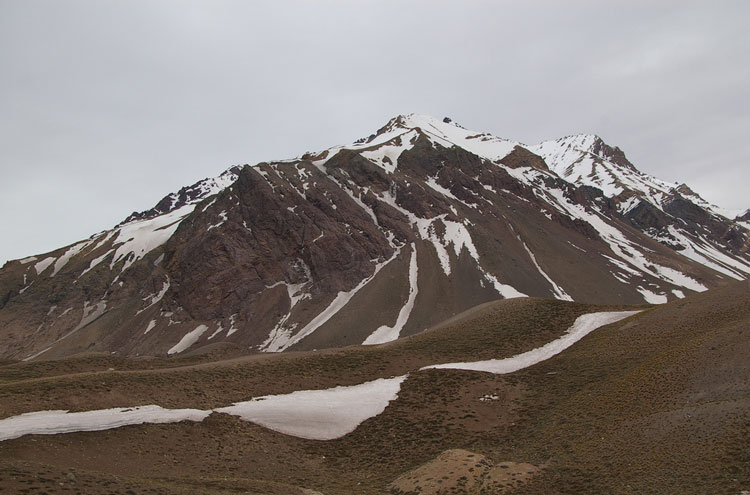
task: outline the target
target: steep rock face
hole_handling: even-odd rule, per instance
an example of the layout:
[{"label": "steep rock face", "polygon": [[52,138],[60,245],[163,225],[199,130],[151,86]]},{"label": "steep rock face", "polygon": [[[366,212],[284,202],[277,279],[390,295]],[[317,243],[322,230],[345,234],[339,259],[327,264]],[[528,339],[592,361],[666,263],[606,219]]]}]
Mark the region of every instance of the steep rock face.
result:
[{"label": "steep rock face", "polygon": [[592,136],[574,137],[529,147],[432,118],[412,115],[396,117],[369,138],[292,160],[237,167],[165,197],[155,208],[132,216],[112,230],[50,253],[8,263],[0,272],[0,357],[42,359],[89,351],[173,355],[220,341],[252,350],[277,351],[382,342],[418,332],[472,306],[498,298],[537,296],[600,303],[661,302],[750,274],[746,224],[721,217],[694,198],[636,171],[621,151]]}]

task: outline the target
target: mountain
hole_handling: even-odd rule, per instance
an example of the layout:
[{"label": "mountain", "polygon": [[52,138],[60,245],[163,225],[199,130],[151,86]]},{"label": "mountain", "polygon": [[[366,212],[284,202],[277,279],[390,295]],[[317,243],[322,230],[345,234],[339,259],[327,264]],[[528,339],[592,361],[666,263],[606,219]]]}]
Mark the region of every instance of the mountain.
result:
[{"label": "mountain", "polygon": [[86,352],[113,352],[123,355],[169,355],[224,346],[263,351],[304,350],[386,342],[417,333],[477,304],[503,298],[533,296],[600,304],[663,303],[749,276],[750,270],[748,215],[728,218],[685,186],[672,185],[638,172],[621,151],[595,136],[575,136],[531,146],[466,129],[449,120],[406,114],[393,119],[375,133],[352,144],[304,154],[301,158],[236,167],[167,196],[149,211],[134,213],[113,229],[52,252],[9,262],[0,270],[0,357],[15,359],[46,359]]}]

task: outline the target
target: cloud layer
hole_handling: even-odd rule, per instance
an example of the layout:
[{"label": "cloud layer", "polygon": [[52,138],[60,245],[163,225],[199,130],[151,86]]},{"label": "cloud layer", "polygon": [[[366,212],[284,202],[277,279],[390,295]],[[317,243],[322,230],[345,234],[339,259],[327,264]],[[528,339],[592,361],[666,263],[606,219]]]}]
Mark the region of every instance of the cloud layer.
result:
[{"label": "cloud layer", "polygon": [[585,2],[295,1],[273,2],[205,1],[127,1],[115,2],[33,0],[0,4],[0,150],[1,262],[53,249],[111,227],[132,211],[149,208],[167,193],[236,164],[293,157],[370,134],[396,114],[414,112],[450,117],[470,128],[529,143],[581,132],[595,133],[623,149],[641,170],[666,180],[685,182],[711,201],[728,208],[750,208],[747,198],[750,115],[745,89],[750,86],[750,37],[743,22],[750,17],[750,3],[722,2],[720,8],[704,2]]}]

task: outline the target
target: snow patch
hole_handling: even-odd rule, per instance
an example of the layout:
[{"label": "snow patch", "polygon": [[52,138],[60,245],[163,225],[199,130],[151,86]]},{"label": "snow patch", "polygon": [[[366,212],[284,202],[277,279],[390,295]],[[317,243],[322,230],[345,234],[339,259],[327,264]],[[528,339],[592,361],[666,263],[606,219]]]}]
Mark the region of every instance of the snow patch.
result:
[{"label": "snow patch", "polygon": [[151,251],[165,243],[175,232],[180,222],[195,209],[195,204],[190,204],[149,220],[135,221],[120,227],[118,235],[113,244],[117,246],[113,259],[109,266],[111,270],[119,261],[124,260],[122,271],[126,270],[136,261],[142,258]]},{"label": "snow patch", "polygon": [[37,274],[38,275],[40,274],[56,260],[56,258],[54,257],[49,257],[35,264],[34,267]]},{"label": "snow patch", "polygon": [[388,379],[380,379],[353,386],[342,386],[321,390],[302,390],[283,395],[272,395],[255,398],[249,401],[235,403],[233,406],[215,409],[216,412],[229,414],[281,433],[307,439],[318,440],[330,440],[342,437],[353,431],[364,421],[382,413],[390,402],[397,398],[402,382],[406,379],[406,375]]},{"label": "snow patch", "polygon": [[663,294],[658,294],[640,286],[635,289],[640,293],[641,293],[645,301],[650,304],[665,304],[668,300],[667,296]]},{"label": "snow patch", "polygon": [[157,293],[150,295],[142,300],[150,302],[146,307],[141,309],[136,312],[136,316],[137,315],[145,311],[157,303],[163,298],[167,291],[170,287],[170,281],[168,275],[163,285],[162,289]]},{"label": "snow patch", "polygon": [[27,413],[0,420],[0,441],[8,440],[31,434],[48,435],[63,433],[86,431],[100,431],[130,425],[149,423],[159,424],[186,421],[200,422],[212,412],[193,409],[167,409],[154,405],[127,408],[115,408],[71,413],[66,410],[51,410]]},{"label": "snow patch", "polygon": [[174,346],[167,351],[168,355],[182,352],[190,347],[196,343],[204,333],[208,330],[208,326],[202,324],[197,327],[193,330],[189,332]]},{"label": "snow patch", "polygon": [[156,320],[154,319],[150,321],[147,327],[144,332],[144,334],[146,334],[150,332],[156,325]]},{"label": "snow patch", "polygon": [[507,358],[472,362],[461,362],[427,366],[420,369],[455,369],[487,372],[497,374],[511,373],[528,367],[553,357],[574,344],[594,330],[601,327],[621,320],[635,314],[640,311],[626,311],[622,312],[603,312],[591,313],[579,316],[563,336],[536,349]]},{"label": "snow patch", "polygon": [[212,224],[208,226],[207,231],[209,231],[222,225],[227,221],[227,211],[223,211],[219,213],[220,221],[216,224]]}]

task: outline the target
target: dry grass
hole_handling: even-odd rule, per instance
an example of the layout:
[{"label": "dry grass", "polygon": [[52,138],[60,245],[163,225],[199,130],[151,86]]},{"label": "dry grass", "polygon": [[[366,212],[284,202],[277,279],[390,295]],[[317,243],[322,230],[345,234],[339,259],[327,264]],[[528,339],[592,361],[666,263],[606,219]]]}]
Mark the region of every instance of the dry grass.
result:
[{"label": "dry grass", "polygon": [[[61,493],[67,471],[75,469],[79,493],[299,493],[300,486],[328,494],[384,494],[392,480],[453,448],[485,455],[490,462],[515,461],[545,467],[526,484],[513,489],[512,494],[593,493],[737,493],[750,487],[750,393],[747,386],[750,325],[750,290],[743,284],[660,307],[595,332],[561,354],[534,367],[506,376],[455,370],[412,371],[427,364],[508,356],[534,348],[559,336],[581,313],[615,309],[535,299],[504,301],[485,308],[447,326],[383,346],[240,358],[221,362],[160,360],[146,363],[116,362],[100,357],[77,363],[61,362],[46,364],[42,370],[17,363],[0,367],[0,413],[4,416],[32,410],[55,408],[81,409],[154,403],[169,407],[214,407],[260,395],[351,384],[411,372],[399,395],[382,414],[364,422],[357,430],[341,439],[323,442],[295,439],[225,415],[212,415],[202,423],[135,426],[99,432],[21,438],[0,444],[0,488],[15,493]],[[118,371],[97,372],[99,366],[116,367]],[[497,396],[497,400],[481,401],[484,396]]]}]

